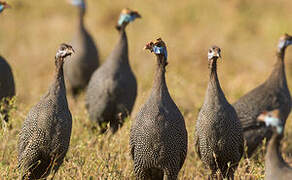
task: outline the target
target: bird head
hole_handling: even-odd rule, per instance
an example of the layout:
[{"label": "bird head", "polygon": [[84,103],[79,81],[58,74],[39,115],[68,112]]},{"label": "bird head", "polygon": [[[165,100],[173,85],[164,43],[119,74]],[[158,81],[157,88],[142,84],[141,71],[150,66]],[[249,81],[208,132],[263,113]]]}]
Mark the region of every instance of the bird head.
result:
[{"label": "bird head", "polygon": [[67,56],[71,56],[74,52],[75,54],[75,52],[72,46],[64,43],[62,43],[59,48],[59,49],[56,54],[56,59],[63,59],[67,57]]},{"label": "bird head", "polygon": [[128,23],[133,21],[137,18],[141,18],[141,15],[136,11],[131,10],[128,8],[126,8],[121,11],[120,17],[117,24],[116,28],[119,30],[123,27],[125,27]]},{"label": "bird head", "polygon": [[159,39],[155,39],[157,40],[153,42],[152,41],[146,44],[147,45],[143,48],[146,50],[150,50],[150,52],[152,52],[158,56],[164,56],[164,59],[167,60],[167,50],[165,42],[160,38],[157,38]]},{"label": "bird head", "polygon": [[209,61],[214,59],[218,60],[216,59],[221,58],[221,49],[220,48],[216,46],[211,46],[213,47],[209,48],[208,53],[208,59]]},{"label": "bird head", "polygon": [[287,34],[283,34],[285,35],[281,36],[278,44],[278,50],[280,51],[285,50],[288,46],[292,44],[292,36],[291,36]]},{"label": "bird head", "polygon": [[265,123],[266,126],[268,127],[272,127],[278,134],[282,134],[283,130],[283,124],[280,118],[279,110],[277,109],[270,111],[265,111],[260,114],[257,118],[257,121]]},{"label": "bird head", "polygon": [[4,9],[8,8],[12,8],[11,7],[8,3],[4,1],[0,1],[0,13],[4,11]]},{"label": "bird head", "polygon": [[86,0],[68,0],[72,5],[85,9],[86,8],[85,1]]}]

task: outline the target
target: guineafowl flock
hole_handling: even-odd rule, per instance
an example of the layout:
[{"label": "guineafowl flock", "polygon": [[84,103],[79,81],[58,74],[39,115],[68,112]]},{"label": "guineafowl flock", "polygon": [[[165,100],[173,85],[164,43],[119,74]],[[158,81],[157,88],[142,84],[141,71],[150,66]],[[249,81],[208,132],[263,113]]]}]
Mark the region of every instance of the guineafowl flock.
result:
[{"label": "guineafowl flock", "polygon": [[[18,154],[18,170],[20,179],[45,179],[49,177],[54,178],[64,161],[70,162],[70,158],[66,158],[71,138],[78,135],[71,133],[74,124],[67,98],[67,91],[74,99],[73,104],[78,102],[84,93],[84,102],[93,132],[100,136],[110,134],[112,138],[119,138],[118,132],[129,118],[131,125],[129,132],[129,159],[133,165],[133,174],[136,179],[150,179],[155,180],[164,179],[173,180],[177,179],[186,159],[190,148],[197,153],[188,156],[196,156],[201,160],[202,166],[208,169],[209,173],[204,174],[205,179],[234,179],[239,164],[242,159],[251,158],[266,139],[267,145],[265,159],[265,179],[274,179],[287,180],[292,179],[292,168],[283,158],[281,154],[281,141],[284,136],[285,125],[292,107],[292,104],[285,71],[285,51],[292,42],[292,36],[285,34],[280,37],[276,54],[276,63],[267,80],[231,104],[222,90],[217,72],[217,63],[223,62],[221,48],[214,45],[209,48],[204,59],[206,69],[209,73],[209,77],[200,77],[207,80],[205,97],[196,119],[193,119],[191,128],[196,130],[193,134],[188,133],[184,115],[174,101],[167,85],[166,76],[167,65],[173,65],[169,61],[167,42],[158,37],[145,45],[144,50],[152,52],[156,58],[149,58],[149,63],[155,64],[156,68],[151,92],[147,98],[134,118],[130,118],[137,96],[138,83],[129,59],[134,59],[127,45],[132,41],[127,36],[126,28],[131,23],[143,17],[138,12],[128,8],[122,9],[116,24],[118,39],[111,52],[103,63],[100,63],[99,53],[96,44],[102,48],[103,43],[96,43],[86,28],[84,19],[87,9],[86,0],[69,0],[78,10],[76,31],[71,43],[61,43],[54,58],[55,70],[53,81],[48,90],[30,110],[23,120],[22,128],[19,133],[17,150]],[[13,68],[9,64],[9,59],[5,59],[5,55],[0,55],[0,115],[1,125],[11,123],[10,112],[12,108],[12,102],[16,95]],[[5,12],[10,6],[6,1],[0,1],[0,15]],[[194,143],[193,147],[188,146],[190,142]],[[188,140],[189,135],[194,138]],[[221,81],[227,80],[220,77]],[[95,179],[103,179],[101,176]],[[1,131],[6,127],[2,126]]]}]

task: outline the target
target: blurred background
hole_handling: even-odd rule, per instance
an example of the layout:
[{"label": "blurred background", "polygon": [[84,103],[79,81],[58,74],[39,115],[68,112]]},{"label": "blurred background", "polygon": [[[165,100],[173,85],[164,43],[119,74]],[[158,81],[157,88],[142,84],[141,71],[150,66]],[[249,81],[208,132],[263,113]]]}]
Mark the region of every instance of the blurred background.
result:
[{"label": "blurred background", "polygon": [[[259,0],[255,1],[243,0],[234,1],[230,0],[187,0],[183,1],[171,0],[148,0],[144,1],[132,0],[111,1],[107,0],[87,0],[87,11],[85,19],[86,28],[94,38],[99,50],[101,62],[103,62],[112,50],[119,36],[115,28],[121,9],[128,7],[137,11],[142,15],[142,19],[138,19],[127,27],[130,63],[138,81],[138,95],[132,116],[121,130],[113,137],[98,135],[90,129],[90,123],[84,107],[84,99],[83,95],[75,102],[70,95],[68,99],[73,117],[73,128],[71,146],[64,164],[60,169],[56,179],[86,179],[90,177],[97,179],[133,179],[132,164],[128,151],[128,138],[130,126],[132,120],[149,94],[152,84],[155,67],[155,60],[154,55],[142,50],[146,43],[160,36],[166,43],[168,48],[169,62],[167,69],[167,82],[170,93],[184,115],[189,135],[189,147],[188,156],[180,175],[180,179],[202,179],[207,172],[194,152],[193,138],[196,120],[198,111],[203,102],[208,80],[207,51],[210,46],[215,44],[221,47],[223,59],[218,64],[218,74],[221,85],[227,98],[231,103],[266,79],[271,72],[276,59],[275,55],[279,37],[286,32],[292,34],[292,0]],[[1,130],[0,141],[0,175],[5,179],[15,179],[17,175],[16,165],[17,153],[16,145],[19,131],[22,123],[28,111],[40,98],[47,90],[53,78],[54,67],[54,56],[60,43],[65,42],[69,43],[77,29],[78,12],[76,8],[64,0],[44,0],[40,1],[24,0],[8,0],[12,7],[0,15],[0,53],[10,63],[15,77],[17,97],[15,110],[12,115],[12,130],[6,131]],[[248,177],[254,179],[263,178],[264,164],[260,151],[259,156],[256,160],[242,162],[235,178]],[[292,138],[291,129],[292,125],[290,117],[286,123],[285,139],[283,145],[285,161],[292,162],[292,141],[286,141]],[[292,48],[287,48],[285,61],[287,80],[291,88],[292,82]]]}]

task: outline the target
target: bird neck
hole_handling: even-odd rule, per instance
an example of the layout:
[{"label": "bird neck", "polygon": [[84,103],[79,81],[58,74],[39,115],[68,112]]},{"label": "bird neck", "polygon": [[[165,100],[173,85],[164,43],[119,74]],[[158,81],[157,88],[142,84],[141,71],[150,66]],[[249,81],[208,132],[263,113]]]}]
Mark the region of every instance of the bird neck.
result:
[{"label": "bird neck", "polygon": [[61,89],[65,89],[64,76],[63,69],[64,59],[62,58],[55,58],[55,63],[56,67],[55,78],[52,88],[50,90],[51,93],[57,94]]},{"label": "bird neck", "polygon": [[121,28],[119,32],[120,36],[120,41],[125,41],[123,42],[127,43],[127,36],[126,32],[124,28],[122,28],[122,30]]},{"label": "bird neck", "polygon": [[285,49],[279,49],[276,55],[276,57],[277,59],[272,72],[269,77],[269,79],[268,81],[272,83],[276,83],[282,87],[285,86],[287,86],[286,80],[285,69],[284,59],[285,53]]},{"label": "bird neck", "polygon": [[152,92],[158,93],[162,95],[163,91],[168,89],[167,88],[165,77],[166,68],[167,63],[164,56],[160,55],[157,55],[157,66],[154,80],[154,84],[152,90]]},{"label": "bird neck", "polygon": [[123,64],[129,64],[128,55],[128,43],[127,36],[125,30],[126,29],[122,29],[118,32],[120,33],[120,37],[119,41],[117,45],[118,50],[119,48],[119,53],[116,53],[121,57],[116,59],[118,60],[118,61]]},{"label": "bird neck", "polygon": [[120,33],[124,31],[125,31],[126,27],[127,27],[128,23],[122,23],[121,25],[117,25],[116,28]]},{"label": "bird neck", "polygon": [[215,100],[218,101],[222,102],[223,101],[221,100],[226,101],[224,94],[221,88],[220,83],[218,79],[217,72],[217,59],[212,59],[209,65],[210,73],[210,77],[207,90],[206,98],[205,98],[207,102],[209,101],[211,102]]},{"label": "bird neck", "polygon": [[84,18],[86,11],[86,9],[84,8],[79,7],[78,10],[79,11],[78,18],[78,25],[80,28],[84,28]]},{"label": "bird neck", "polygon": [[275,168],[275,166],[277,167],[282,166],[286,164],[282,157],[280,149],[281,143],[280,143],[282,139],[283,136],[278,134],[275,132],[274,132],[270,141],[269,142],[267,149],[266,160],[266,165],[269,169],[271,168]]}]

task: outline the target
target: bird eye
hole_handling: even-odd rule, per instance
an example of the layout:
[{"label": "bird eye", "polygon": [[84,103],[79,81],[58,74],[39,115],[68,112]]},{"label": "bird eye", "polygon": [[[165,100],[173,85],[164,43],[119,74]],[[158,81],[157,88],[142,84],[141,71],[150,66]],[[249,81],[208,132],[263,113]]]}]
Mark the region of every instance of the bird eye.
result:
[{"label": "bird eye", "polygon": [[210,48],[209,53],[212,53],[212,50]]}]

